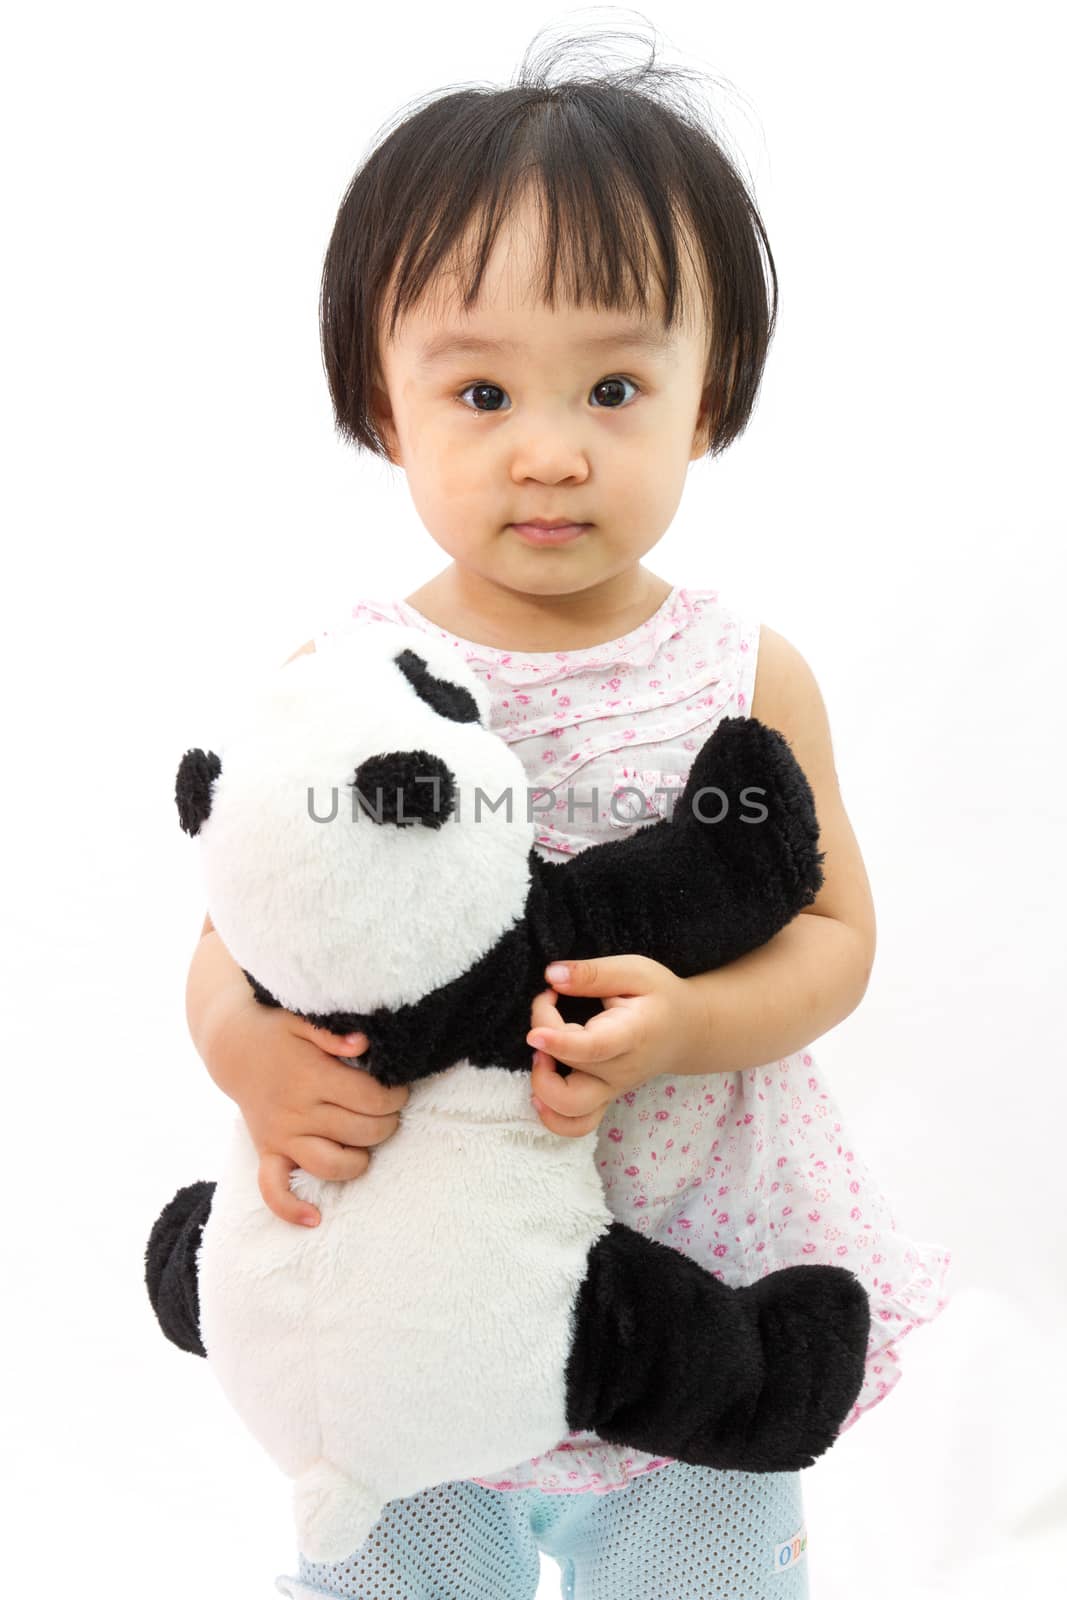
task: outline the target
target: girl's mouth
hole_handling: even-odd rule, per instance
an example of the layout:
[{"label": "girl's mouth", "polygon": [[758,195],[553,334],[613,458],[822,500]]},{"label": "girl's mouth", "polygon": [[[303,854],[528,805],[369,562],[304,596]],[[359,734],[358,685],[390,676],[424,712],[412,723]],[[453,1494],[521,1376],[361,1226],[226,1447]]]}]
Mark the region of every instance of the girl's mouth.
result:
[{"label": "girl's mouth", "polygon": [[514,524],[510,525],[520,538],[531,544],[540,545],[553,545],[571,542],[585,532],[592,525],[571,523],[556,527],[544,528],[534,524]]}]

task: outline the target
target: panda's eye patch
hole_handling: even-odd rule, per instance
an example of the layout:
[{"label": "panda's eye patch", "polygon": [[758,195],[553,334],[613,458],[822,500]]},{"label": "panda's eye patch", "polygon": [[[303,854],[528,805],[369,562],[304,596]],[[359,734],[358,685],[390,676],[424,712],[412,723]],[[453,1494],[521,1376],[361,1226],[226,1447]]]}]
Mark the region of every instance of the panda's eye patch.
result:
[{"label": "panda's eye patch", "polygon": [[394,658],[401,671],[411,684],[419,697],[441,716],[457,722],[478,722],[479,716],[476,701],[467,689],[435,676],[429,672],[426,661],[411,649],[404,649]]}]

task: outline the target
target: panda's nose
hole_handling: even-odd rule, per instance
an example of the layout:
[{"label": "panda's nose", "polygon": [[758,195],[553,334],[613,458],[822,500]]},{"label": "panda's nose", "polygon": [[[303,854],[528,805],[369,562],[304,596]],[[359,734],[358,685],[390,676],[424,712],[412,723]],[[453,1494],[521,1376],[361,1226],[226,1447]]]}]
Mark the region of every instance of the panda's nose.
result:
[{"label": "panda's nose", "polygon": [[373,821],[404,826],[417,824],[437,829],[451,814],[455,804],[455,781],[452,772],[442,759],[424,750],[380,753],[367,758],[356,769],[353,781],[360,809]]}]

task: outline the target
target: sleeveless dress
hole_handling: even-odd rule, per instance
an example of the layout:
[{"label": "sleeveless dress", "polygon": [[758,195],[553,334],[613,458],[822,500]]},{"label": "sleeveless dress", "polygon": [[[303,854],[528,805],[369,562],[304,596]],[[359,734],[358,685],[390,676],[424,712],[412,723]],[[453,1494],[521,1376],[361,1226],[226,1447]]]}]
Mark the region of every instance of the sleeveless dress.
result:
[{"label": "sleeveless dress", "polygon": [[[943,1286],[952,1253],[936,1245],[917,1242],[898,1232],[888,1201],[861,1159],[813,1052],[807,1049],[743,1072],[658,1076],[620,1097],[603,1113],[595,1155],[611,1214],[637,1231],[691,1256],[730,1285],[746,1284],[780,1267],[804,1262],[846,1265],[860,1278],[870,1298],[872,1321],[864,1384],[841,1433],[888,1394],[900,1377],[897,1344],[912,1329],[933,1319],[946,1303]],[[533,787],[537,851],[556,862],[601,841],[624,836],[657,816],[667,815],[696,755],[723,716],[748,715],[756,673],[760,623],[724,605],[715,590],[674,587],[652,618],[616,640],[570,651],[520,653],[474,643],[437,626],[403,600],[362,600],[314,640],[321,651],[348,628],[389,620],[434,634],[450,643],[491,692],[493,731],[514,747]],[[573,1432],[550,1452],[474,1483],[501,1490],[538,1489],[547,1493],[611,1492],[671,1461],[600,1440],[590,1432]]]}]

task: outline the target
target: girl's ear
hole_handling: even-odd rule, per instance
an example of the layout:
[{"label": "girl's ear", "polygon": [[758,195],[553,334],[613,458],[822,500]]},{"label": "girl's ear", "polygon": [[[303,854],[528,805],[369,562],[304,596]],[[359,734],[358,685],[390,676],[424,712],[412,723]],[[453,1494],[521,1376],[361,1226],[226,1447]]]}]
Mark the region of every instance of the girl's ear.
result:
[{"label": "girl's ear", "polygon": [[714,377],[702,392],[701,402],[694,431],[693,442],[690,460],[697,460],[706,454],[718,424],[724,405],[720,381]]},{"label": "girl's ear", "polygon": [[403,466],[400,449],[392,408],[387,389],[380,375],[376,375],[370,390],[370,407],[376,429],[386,448],[390,462],[396,466]]},{"label": "girl's ear", "polygon": [[718,375],[713,375],[703,393],[695,431],[691,460],[697,459],[707,451],[723,413],[732,395],[736,378],[737,362],[739,344],[735,339],[731,355],[729,375],[724,385]]},{"label": "girl's ear", "polygon": [[703,392],[694,432],[690,458],[692,462],[706,455],[714,423],[713,408],[713,389],[709,386]]}]

